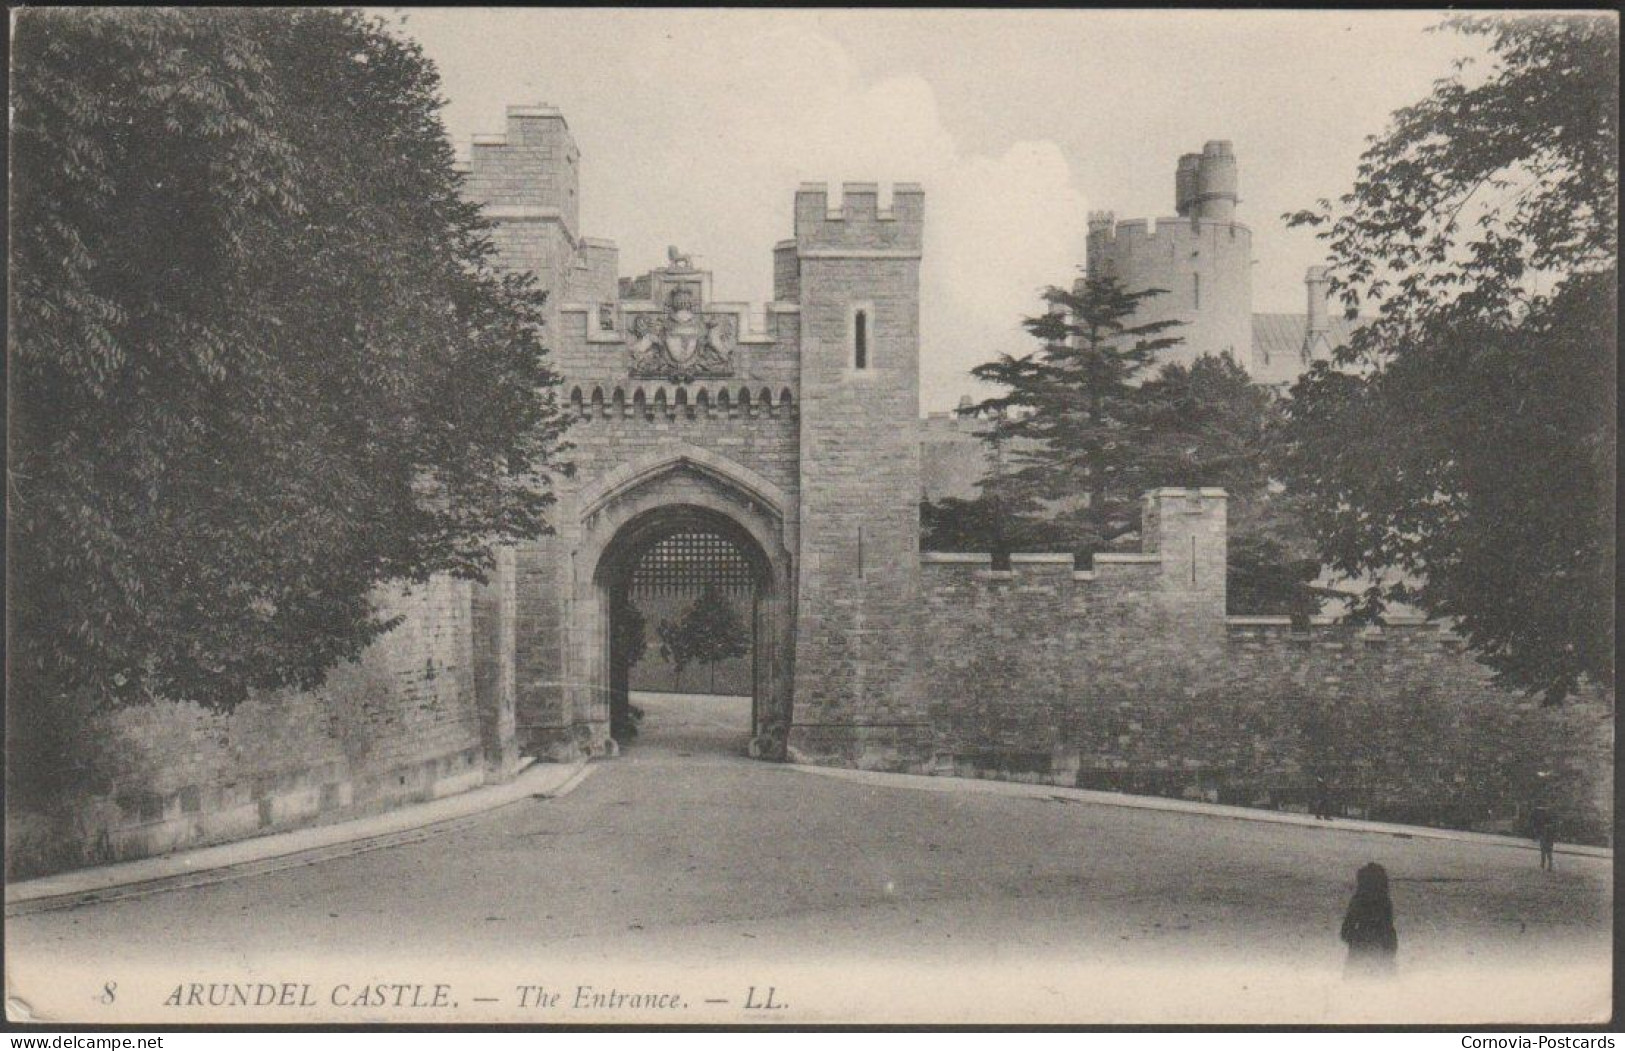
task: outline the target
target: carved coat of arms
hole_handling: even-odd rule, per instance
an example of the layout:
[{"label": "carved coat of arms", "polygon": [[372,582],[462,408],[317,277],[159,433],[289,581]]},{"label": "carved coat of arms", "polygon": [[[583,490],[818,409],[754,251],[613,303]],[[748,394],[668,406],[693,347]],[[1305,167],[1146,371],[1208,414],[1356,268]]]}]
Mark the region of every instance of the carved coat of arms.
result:
[{"label": "carved coat of arms", "polygon": [[702,315],[694,310],[693,295],[687,288],[680,286],[672,291],[665,314],[639,314],[634,317],[628,336],[631,375],[638,378],[656,378],[684,384],[695,378],[732,376],[735,337],[733,320],[726,315]]}]

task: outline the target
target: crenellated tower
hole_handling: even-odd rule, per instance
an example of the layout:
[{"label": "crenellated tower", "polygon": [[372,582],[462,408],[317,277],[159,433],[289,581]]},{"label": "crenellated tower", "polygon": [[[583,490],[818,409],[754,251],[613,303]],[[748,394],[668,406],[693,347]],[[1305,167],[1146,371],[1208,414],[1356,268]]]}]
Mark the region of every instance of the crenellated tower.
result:
[{"label": "crenellated tower", "polygon": [[1230,352],[1241,366],[1252,367],[1251,230],[1235,220],[1238,197],[1237,162],[1229,141],[1207,142],[1202,152],[1182,155],[1175,170],[1175,217],[1118,221],[1111,212],[1091,212],[1088,221],[1088,267],[1091,275],[1116,277],[1130,291],[1159,287],[1165,294],[1143,301],[1135,322],[1182,321],[1183,325],[1166,333],[1184,341],[1165,353],[1164,361],[1190,362],[1204,353]]},{"label": "crenellated tower", "polygon": [[920,453],[914,422],[919,410],[919,274],[923,243],[924,195],[916,184],[897,184],[888,209],[882,209],[875,183],[846,183],[836,204],[823,184],[803,184],[795,198],[795,240],[775,252],[776,296],[795,296],[801,308],[800,391],[801,566],[799,574],[793,748],[805,755],[869,766],[917,768],[929,757],[929,735],[917,686],[914,626],[918,618]]},{"label": "crenellated tower", "polygon": [[898,184],[884,208],[876,183],[847,183],[835,200],[823,184],[803,186],[795,195],[793,237],[774,246],[773,300],[759,317],[747,304],[712,301],[710,273],[672,245],[666,266],[622,278],[614,244],[584,237],[578,227],[578,152],[562,115],[549,106],[509,107],[506,134],[475,141],[465,187],[492,220],[499,266],[533,273],[548,295],[547,337],[553,364],[565,381],[558,395],[573,420],[573,475],[554,479],[553,532],[518,545],[507,590],[489,596],[492,641],[513,651],[513,680],[491,686],[513,697],[515,734],[529,754],[555,758],[614,752],[612,728],[634,685],[614,628],[647,548],[675,537],[719,539],[749,567],[753,637],[750,663],[752,754],[777,758],[787,746],[811,760],[921,770],[931,762],[932,743],[917,682],[919,597],[919,298],[924,198],[918,185]]},{"label": "crenellated tower", "polygon": [[584,249],[579,226],[579,151],[563,114],[552,105],[508,105],[505,135],[479,135],[474,138],[464,183],[466,196],[484,206],[484,215],[494,223],[492,238],[504,268],[534,273],[541,287],[549,289],[548,322],[550,329],[558,325],[558,308],[565,298],[565,289]]}]

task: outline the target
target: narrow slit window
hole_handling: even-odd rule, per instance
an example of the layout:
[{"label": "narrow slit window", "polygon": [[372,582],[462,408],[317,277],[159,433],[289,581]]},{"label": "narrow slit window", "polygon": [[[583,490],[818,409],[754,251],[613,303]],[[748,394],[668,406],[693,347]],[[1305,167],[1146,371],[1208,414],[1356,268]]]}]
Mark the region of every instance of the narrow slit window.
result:
[{"label": "narrow slit window", "polygon": [[863,370],[868,368],[868,334],[867,311],[860,310],[855,313],[854,322],[854,365],[856,369]]},{"label": "narrow slit window", "polygon": [[1193,274],[1193,306],[1199,309],[1201,306],[1201,285],[1200,274]]}]

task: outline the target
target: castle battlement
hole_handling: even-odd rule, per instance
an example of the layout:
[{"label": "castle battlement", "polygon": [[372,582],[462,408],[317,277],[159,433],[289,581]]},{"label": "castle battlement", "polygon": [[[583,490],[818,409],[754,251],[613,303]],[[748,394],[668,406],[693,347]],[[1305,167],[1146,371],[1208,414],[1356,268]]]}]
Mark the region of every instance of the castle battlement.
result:
[{"label": "castle battlement", "polygon": [[1028,585],[1049,584],[1055,585],[1098,581],[1112,581],[1131,586],[1150,588],[1155,585],[1163,560],[1160,555],[1103,553],[1095,555],[1088,569],[1078,569],[1074,556],[1066,553],[1012,553],[1009,557],[1009,568],[996,568],[992,554],[968,553],[922,552],[919,557],[922,567],[938,567],[933,570],[939,583],[946,577],[974,581],[1011,581]]},{"label": "castle battlement", "polygon": [[1448,622],[1420,617],[1390,617],[1383,626],[1345,624],[1335,617],[1315,616],[1305,624],[1288,617],[1254,616],[1230,616],[1225,618],[1226,642],[1233,651],[1272,651],[1287,647],[1337,654],[1349,654],[1362,650],[1380,650],[1392,645],[1413,659],[1422,654],[1459,654],[1465,649],[1465,640]]},{"label": "castle battlement", "polygon": [[1089,242],[1131,248],[1138,244],[1195,241],[1214,231],[1223,232],[1235,241],[1251,235],[1248,225],[1230,220],[1204,219],[1191,217],[1169,216],[1157,218],[1144,218],[1096,223],[1092,215],[1112,213],[1092,213],[1088,235]]},{"label": "castle battlement", "polygon": [[880,209],[880,185],[872,182],[844,182],[839,207],[832,210],[827,183],[802,183],[795,196],[795,245],[800,256],[814,258],[821,254],[879,253],[918,257],[923,246],[924,190],[916,183],[896,183],[892,188],[890,209]]},{"label": "castle battlement", "polygon": [[1138,588],[1197,593],[1214,600],[1214,617],[1224,616],[1228,493],[1221,488],[1190,488],[1166,487],[1147,491],[1142,497],[1141,552],[1097,552],[1086,569],[1076,566],[1074,556],[1066,553],[1014,553],[1009,556],[1009,569],[995,569],[992,554],[921,552],[920,565],[933,567],[938,579],[963,575],[966,580],[1021,581],[1030,584],[1056,584],[1076,582],[1112,582]]},{"label": "castle battlement", "polygon": [[[628,324],[638,315],[664,316],[668,308],[663,304],[643,299],[621,299],[617,301],[592,302],[574,301],[560,303],[558,313],[566,319],[572,333],[579,331],[586,344],[625,344]],[[734,318],[734,340],[738,345],[771,347],[781,343],[798,331],[800,304],[792,302],[770,301],[763,303],[731,302],[706,302],[700,312],[705,315],[729,314]],[[605,324],[606,310],[609,323]]]}]

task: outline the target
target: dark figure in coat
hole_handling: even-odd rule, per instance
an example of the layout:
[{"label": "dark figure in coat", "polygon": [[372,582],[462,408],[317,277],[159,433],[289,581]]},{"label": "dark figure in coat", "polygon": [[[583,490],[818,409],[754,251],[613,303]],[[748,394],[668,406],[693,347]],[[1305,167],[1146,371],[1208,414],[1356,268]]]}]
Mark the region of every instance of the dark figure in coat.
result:
[{"label": "dark figure in coat", "polygon": [[1555,870],[1554,857],[1557,823],[1552,813],[1546,807],[1536,807],[1531,816],[1531,822],[1533,834],[1538,843],[1540,856],[1540,867],[1544,870]]},{"label": "dark figure in coat", "polygon": [[1356,889],[1343,921],[1340,937],[1349,947],[1345,977],[1370,977],[1391,975],[1394,971],[1397,951],[1397,940],[1387,874],[1382,865],[1372,862],[1357,871]]},{"label": "dark figure in coat", "polygon": [[1330,783],[1326,773],[1322,772],[1316,774],[1314,779],[1313,802],[1314,819],[1330,820],[1332,807],[1330,799]]}]

